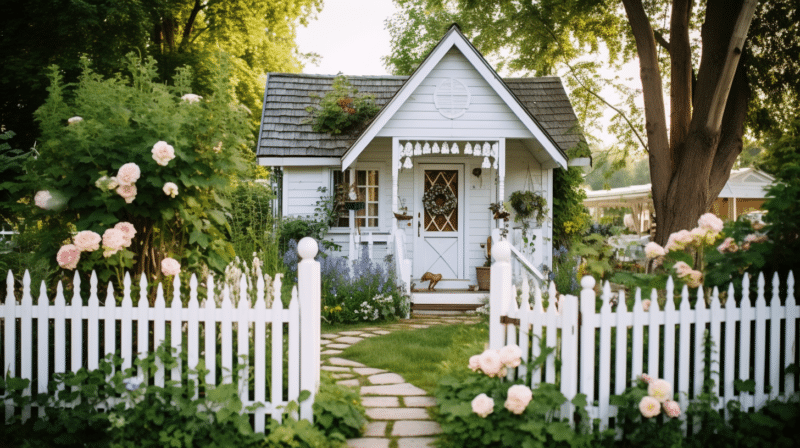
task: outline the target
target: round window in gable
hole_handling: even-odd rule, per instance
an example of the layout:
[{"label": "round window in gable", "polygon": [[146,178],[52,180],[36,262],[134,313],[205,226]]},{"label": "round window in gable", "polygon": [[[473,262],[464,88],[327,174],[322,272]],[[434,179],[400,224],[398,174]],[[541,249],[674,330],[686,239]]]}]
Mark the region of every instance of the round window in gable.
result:
[{"label": "round window in gable", "polygon": [[470,105],[470,92],[464,83],[454,78],[448,78],[441,82],[434,93],[434,104],[438,111],[445,117],[451,119],[457,118],[464,114],[468,109]]}]

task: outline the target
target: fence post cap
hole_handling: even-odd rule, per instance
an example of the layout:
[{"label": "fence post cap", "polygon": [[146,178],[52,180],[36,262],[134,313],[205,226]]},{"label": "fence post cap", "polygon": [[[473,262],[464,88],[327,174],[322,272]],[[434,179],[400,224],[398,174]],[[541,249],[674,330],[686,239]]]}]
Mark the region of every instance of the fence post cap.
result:
[{"label": "fence post cap", "polygon": [[592,289],[595,287],[596,283],[595,279],[591,276],[584,276],[581,280],[581,285],[582,289]]},{"label": "fence post cap", "polygon": [[511,256],[511,246],[507,241],[503,240],[493,244],[491,252],[493,258],[498,261],[510,262]]},{"label": "fence post cap", "polygon": [[309,237],[305,237],[300,240],[297,246],[298,255],[303,259],[314,259],[318,252],[318,244],[313,238]]}]

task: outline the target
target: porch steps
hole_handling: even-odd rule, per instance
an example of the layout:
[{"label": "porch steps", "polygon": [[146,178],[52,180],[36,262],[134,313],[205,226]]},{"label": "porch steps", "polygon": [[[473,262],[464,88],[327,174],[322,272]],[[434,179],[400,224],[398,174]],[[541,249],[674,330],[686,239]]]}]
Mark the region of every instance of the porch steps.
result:
[{"label": "porch steps", "polygon": [[424,291],[414,291],[411,295],[411,310],[416,314],[459,314],[468,311],[472,311],[482,306],[488,302],[489,295],[488,291],[470,291],[463,289],[438,289],[432,292]]}]

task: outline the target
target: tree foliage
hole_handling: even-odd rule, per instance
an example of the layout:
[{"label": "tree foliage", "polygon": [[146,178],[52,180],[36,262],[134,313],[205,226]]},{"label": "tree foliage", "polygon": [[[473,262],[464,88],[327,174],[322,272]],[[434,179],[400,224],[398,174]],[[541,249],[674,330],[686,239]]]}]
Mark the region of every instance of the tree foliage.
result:
[{"label": "tree foliage", "polygon": [[38,130],[32,118],[33,112],[44,102],[48,81],[45,68],[53,64],[58,65],[66,82],[73,82],[80,74],[79,56],[84,53],[91,61],[96,72],[107,77],[122,68],[125,53],[132,51],[155,58],[159,68],[159,81],[170,80],[179,66],[189,65],[196,74],[192,91],[201,95],[210,92],[215,64],[219,63],[220,53],[225,53],[233,66],[230,80],[236,87],[236,94],[244,105],[256,114],[260,108],[263,95],[264,74],[271,71],[300,71],[302,58],[294,43],[296,27],[304,24],[322,5],[322,0],[159,0],[116,1],[98,0],[30,0],[23,2],[3,2],[0,24],[0,52],[3,56],[0,78],[0,124],[18,133],[20,147],[29,148],[38,136]]}]

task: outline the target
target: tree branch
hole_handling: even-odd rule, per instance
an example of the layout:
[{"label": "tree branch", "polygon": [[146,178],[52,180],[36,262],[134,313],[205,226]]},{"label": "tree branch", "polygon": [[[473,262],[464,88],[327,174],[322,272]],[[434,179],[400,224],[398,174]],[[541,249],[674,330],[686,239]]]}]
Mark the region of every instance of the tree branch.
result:
[{"label": "tree branch", "polygon": [[656,42],[669,53],[670,53],[670,43],[666,40],[661,32],[657,30],[653,30],[653,34]]},{"label": "tree branch", "polygon": [[187,43],[192,32],[194,23],[196,20],[198,13],[207,6],[207,4],[203,5],[199,0],[195,0],[192,10],[186,23],[184,27],[183,33],[179,49],[183,49]]},{"label": "tree branch", "polygon": [[645,151],[649,151],[647,145],[630,120],[625,113],[610,103],[594,91],[584,84],[576,74],[575,70],[569,63],[565,61],[565,64],[568,68],[573,78],[582,88],[595,97],[607,106],[616,112],[616,114],[623,118],[636,137],[642,147]]}]

